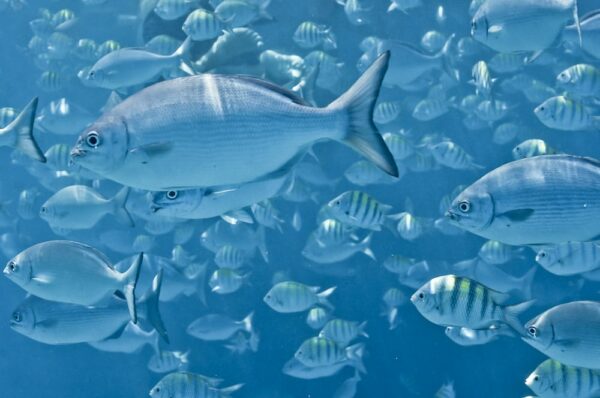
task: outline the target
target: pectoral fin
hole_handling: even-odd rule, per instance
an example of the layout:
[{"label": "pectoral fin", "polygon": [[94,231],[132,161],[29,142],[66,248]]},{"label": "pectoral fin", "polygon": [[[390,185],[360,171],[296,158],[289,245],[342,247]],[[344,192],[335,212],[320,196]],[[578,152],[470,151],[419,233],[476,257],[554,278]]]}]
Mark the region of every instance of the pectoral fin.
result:
[{"label": "pectoral fin", "polygon": [[576,339],[572,338],[574,339],[564,339],[554,340],[553,343],[554,344],[562,348],[566,348],[570,349],[575,347],[576,346],[580,343],[580,339]]},{"label": "pectoral fin", "polygon": [[130,156],[137,161],[142,164],[147,164],[151,159],[165,154],[169,152],[173,147],[172,142],[158,142],[144,145],[133,148],[128,151],[128,156]]},{"label": "pectoral fin", "polygon": [[509,220],[513,222],[520,222],[525,221],[529,218],[534,214],[534,209],[515,209],[498,215],[497,218],[504,218]]}]

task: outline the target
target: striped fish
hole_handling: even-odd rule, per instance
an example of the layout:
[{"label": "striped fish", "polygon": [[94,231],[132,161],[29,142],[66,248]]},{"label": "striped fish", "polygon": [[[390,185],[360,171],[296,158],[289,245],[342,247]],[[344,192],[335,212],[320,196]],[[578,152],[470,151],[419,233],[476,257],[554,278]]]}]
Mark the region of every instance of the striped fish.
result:
[{"label": "striped fish", "polygon": [[521,250],[513,248],[512,246],[504,244],[498,241],[493,240],[489,240],[483,244],[478,253],[479,257],[487,263],[494,265],[498,265],[505,264],[515,258]]},{"label": "striped fish", "polygon": [[121,47],[120,43],[114,40],[108,40],[104,42],[97,46],[96,53],[96,59],[99,59],[108,54],[115,51],[119,50]]},{"label": "striped fish", "polygon": [[293,281],[285,281],[274,285],[262,300],[274,310],[281,313],[286,313],[303,312],[318,304],[322,305],[329,308],[333,308],[327,298],[335,291],[336,287],[332,287],[321,292],[319,287],[312,287]]},{"label": "striped fish", "polygon": [[19,196],[17,207],[17,212],[21,218],[27,220],[31,220],[37,217],[39,213],[39,203],[36,203],[41,194],[36,188],[30,188],[22,191]]},{"label": "striped fish", "polygon": [[240,289],[243,283],[249,275],[242,275],[236,270],[228,268],[219,268],[212,274],[209,281],[209,285],[214,293],[221,294],[230,294],[235,292]]},{"label": "striped fish", "polygon": [[201,41],[213,39],[219,36],[225,28],[225,24],[212,12],[199,8],[190,13],[186,19],[182,27],[183,31],[194,41]]},{"label": "striped fish", "polygon": [[530,157],[555,154],[559,153],[557,150],[547,145],[545,141],[541,139],[529,139],[522,142],[518,145],[512,150],[513,158],[516,160]]},{"label": "striped fish", "polygon": [[444,275],[432,279],[415,292],[411,298],[411,301],[422,315],[432,323],[444,326],[466,327],[473,329],[487,328],[500,322],[507,324],[521,333],[522,325],[516,316],[527,308],[533,303],[526,302],[511,306],[503,305],[511,296],[492,290],[481,284],[470,279],[453,275]]},{"label": "striped fish", "polygon": [[14,108],[10,107],[3,107],[5,108],[0,108],[0,128],[4,128],[10,124],[17,116],[18,115],[18,111]]},{"label": "striped fish", "polygon": [[154,12],[163,20],[174,20],[184,16],[186,14],[194,7],[200,4],[201,2],[197,0],[158,0],[154,8]]},{"label": "striped fish", "polygon": [[223,268],[236,269],[240,268],[246,264],[250,260],[250,255],[247,251],[243,250],[231,245],[223,245],[215,254],[214,261],[219,268]]},{"label": "striped fish", "polygon": [[383,297],[383,301],[385,305],[385,309],[382,315],[386,317],[388,321],[389,326],[389,330],[394,330],[399,325],[400,321],[398,318],[398,308],[406,302],[406,297],[404,293],[399,289],[395,288],[390,288],[384,293]]},{"label": "striped fish", "polygon": [[68,79],[59,72],[53,71],[44,71],[36,82],[39,88],[47,92],[55,92],[61,90],[65,85]]},{"label": "striped fish", "polygon": [[416,263],[416,259],[412,258],[408,258],[397,254],[392,254],[386,258],[383,263],[384,268],[393,273],[400,274],[405,274],[408,268]]},{"label": "striped fish", "polygon": [[154,53],[162,55],[169,55],[175,52],[181,45],[183,42],[168,35],[161,34],[156,36],[151,39],[145,44],[145,48]]},{"label": "striped fish", "polygon": [[400,103],[397,101],[385,101],[377,104],[374,111],[373,118],[374,121],[379,124],[385,124],[390,123],[397,119],[400,113],[401,109]]},{"label": "striped fish", "polygon": [[328,204],[329,209],[334,217],[341,222],[355,227],[368,229],[380,232],[382,224],[394,231],[393,220],[393,216],[388,216],[391,206],[382,204],[365,192],[359,191],[348,191],[332,199]]},{"label": "striped fish", "polygon": [[385,142],[393,156],[397,160],[402,160],[407,158],[414,153],[414,148],[412,144],[406,136],[402,134],[398,133],[386,133],[382,135]]},{"label": "striped fish", "polygon": [[499,100],[484,100],[476,107],[475,114],[481,119],[488,122],[495,122],[500,120],[507,116],[509,111],[513,108],[506,102]]},{"label": "striped fish", "polygon": [[333,50],[337,48],[337,43],[336,38],[331,29],[331,28],[324,25],[320,25],[306,20],[299,25],[293,35],[294,42],[302,48],[309,49],[315,48],[322,45],[325,50]]},{"label": "striped fish", "polygon": [[509,143],[515,139],[524,129],[519,125],[515,123],[509,122],[499,124],[494,130],[492,141],[498,145],[504,145]]},{"label": "striped fish", "polygon": [[274,207],[270,200],[265,200],[258,203],[251,205],[251,210],[256,221],[258,223],[266,227],[266,228],[275,229],[282,233],[282,225],[284,224],[284,220],[280,216],[278,209]]},{"label": "striped fish", "polygon": [[398,220],[396,227],[396,230],[401,237],[406,240],[412,241],[422,236],[425,231],[430,225],[430,221],[423,218],[417,217],[412,214],[408,212],[403,212],[397,215],[389,216]]},{"label": "striped fish", "polygon": [[54,14],[51,19],[51,23],[54,28],[58,30],[62,30],[66,29],[71,26],[77,21],[77,17],[73,11],[69,9],[61,9]]},{"label": "striped fish", "polygon": [[435,392],[434,398],[456,398],[456,395],[454,387],[454,383],[455,382],[452,381],[445,383],[440,387],[436,393]]},{"label": "striped fish", "polygon": [[397,163],[399,176],[397,177],[393,177],[387,174],[367,160],[359,160],[348,167],[348,168],[344,173],[344,175],[348,181],[355,185],[364,186],[375,184],[393,184],[399,181],[399,179],[403,177],[405,170],[402,164]]},{"label": "striped fish", "polygon": [[556,275],[573,275],[591,271],[600,268],[600,246],[594,242],[574,242],[569,242],[561,243],[557,245],[544,247],[537,251],[535,260],[547,271]]},{"label": "striped fish", "polygon": [[321,307],[315,307],[310,309],[307,315],[306,321],[307,325],[313,329],[321,329],[329,320],[331,315],[329,311]]},{"label": "striped fish", "polygon": [[431,53],[436,53],[442,49],[447,39],[443,34],[437,31],[432,30],[425,33],[421,39],[420,43],[422,48]]},{"label": "striped fish", "polygon": [[489,98],[491,94],[492,86],[492,79],[491,79],[487,63],[484,61],[479,61],[472,67],[472,79],[471,83],[475,86],[477,95]]},{"label": "striped fish", "polygon": [[241,389],[243,384],[234,385],[224,388],[218,388],[221,380],[211,378],[198,374],[183,372],[175,372],[167,375],[160,380],[149,392],[150,397],[155,398],[216,398],[220,397],[223,398],[231,396],[231,394]]},{"label": "striped fish", "polygon": [[600,371],[580,367],[568,366],[552,359],[547,359],[538,366],[528,377],[524,383],[540,398],[590,398],[600,396]]},{"label": "striped fish", "polygon": [[557,85],[563,88],[571,94],[582,96],[596,96],[600,94],[600,69],[588,64],[578,64],[570,67],[558,74],[557,79]]},{"label": "striped fish", "polygon": [[190,351],[185,352],[179,351],[160,351],[155,353],[149,360],[147,366],[149,370],[155,373],[165,373],[180,370],[186,370],[189,364],[189,357]]},{"label": "striped fish", "polygon": [[329,321],[320,332],[318,336],[332,340],[340,347],[343,348],[347,347],[352,341],[360,336],[369,337],[365,330],[367,323],[366,321],[361,323],[354,321],[350,321],[337,318]]},{"label": "striped fish", "polygon": [[321,222],[313,234],[318,241],[324,245],[339,244],[346,242],[352,239],[356,240],[357,237],[354,234],[355,229],[354,227],[334,219],[326,219]]},{"label": "striped fish", "polygon": [[443,141],[430,146],[430,149],[433,156],[438,163],[446,167],[457,170],[467,170],[482,169],[484,167],[475,163],[473,157],[466,152],[463,148],[451,141]]},{"label": "striped fish", "polygon": [[416,119],[420,121],[430,121],[438,118],[444,115],[449,111],[448,100],[445,98],[426,98],[417,103],[413,111],[412,116]]},{"label": "striped fish", "polygon": [[74,47],[74,54],[79,58],[86,61],[97,61],[97,45],[95,41],[91,39],[87,39],[83,38],[78,40]]},{"label": "striped fish", "polygon": [[515,332],[510,327],[504,324],[500,324],[484,329],[473,329],[462,327],[456,327],[450,326],[446,328],[445,332],[448,338],[457,344],[463,346],[471,346],[487,344],[496,340],[501,336],[515,337]]},{"label": "striped fish", "polygon": [[340,347],[335,341],[322,337],[313,337],[304,341],[294,355],[296,359],[306,366],[311,367],[319,367],[335,365],[343,362],[347,362],[359,370],[364,373],[364,366],[362,363],[362,357],[364,348],[364,344],[360,343],[355,345],[344,348]]},{"label": "striped fish", "polygon": [[534,109],[534,113],[541,123],[550,128],[566,131],[587,130],[598,129],[598,117],[592,115],[591,111],[587,109],[582,102],[562,96],[556,96],[548,99]]},{"label": "striped fish", "polygon": [[524,67],[525,63],[525,58],[522,54],[512,53],[497,53],[492,57],[488,63],[489,68],[495,73],[504,74],[515,73]]}]

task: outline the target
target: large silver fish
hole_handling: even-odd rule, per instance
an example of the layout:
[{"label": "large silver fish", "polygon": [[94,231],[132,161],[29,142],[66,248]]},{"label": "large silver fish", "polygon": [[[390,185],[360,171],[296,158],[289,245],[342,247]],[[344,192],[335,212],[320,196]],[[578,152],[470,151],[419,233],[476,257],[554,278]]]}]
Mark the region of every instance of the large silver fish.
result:
[{"label": "large silver fish", "polygon": [[170,80],[156,84],[133,95],[102,116],[81,135],[71,153],[75,162],[103,176],[128,186],[157,191],[244,183],[264,177],[285,167],[315,142],[325,139],[337,140],[350,146],[374,162],[391,175],[398,175],[397,166],[372,120],[373,109],[388,65],[389,53],[385,53],[372,65],[346,93],[325,108],[311,107],[291,93],[270,83],[253,78],[207,74]]},{"label": "large silver fish", "polygon": [[592,369],[600,369],[600,303],[589,301],[577,301],[556,306],[544,312],[528,322],[524,327],[526,334],[523,338],[525,342],[551,358],[567,365]]},{"label": "large silver fish", "polygon": [[575,20],[577,26],[579,26],[577,11],[577,0],[489,0],[484,2],[474,15],[471,26],[471,34],[478,41],[497,51],[506,53],[522,51],[540,52],[549,47],[553,44],[563,29],[571,19]]},{"label": "large silver fish", "polygon": [[466,189],[455,198],[446,214],[452,223],[468,231],[480,236],[513,245],[554,244],[571,241],[590,241],[598,239],[600,235],[600,225],[597,221],[600,217],[600,162],[595,159],[568,155],[548,155],[518,160],[505,164],[487,174]]}]

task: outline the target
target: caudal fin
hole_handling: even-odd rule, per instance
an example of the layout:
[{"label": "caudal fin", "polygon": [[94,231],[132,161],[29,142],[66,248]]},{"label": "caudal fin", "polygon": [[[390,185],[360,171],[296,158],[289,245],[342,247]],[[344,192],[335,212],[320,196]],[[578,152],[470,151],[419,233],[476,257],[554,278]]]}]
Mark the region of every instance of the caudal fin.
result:
[{"label": "caudal fin", "polygon": [[363,362],[363,358],[364,354],[365,346],[363,343],[359,343],[346,348],[346,354],[348,359],[354,368],[359,372],[365,374],[367,373],[366,369]]},{"label": "caudal fin", "polygon": [[188,62],[189,53],[193,44],[191,37],[188,36],[185,40],[181,45],[172,55],[175,58],[179,61],[179,68],[184,72],[189,75],[194,75],[195,73],[193,69]]},{"label": "caudal fin", "polygon": [[523,324],[519,321],[518,316],[524,312],[532,306],[535,302],[535,300],[532,300],[511,306],[509,306],[504,308],[504,319],[505,323],[516,331],[520,335],[524,336],[525,334]]},{"label": "caudal fin", "polygon": [[163,270],[161,269],[153,280],[152,285],[140,303],[144,305],[144,309],[143,318],[150,323],[163,339],[165,342],[170,343],[169,338],[159,311],[159,297],[162,284]]},{"label": "caudal fin", "polygon": [[123,292],[126,299],[130,316],[133,323],[136,324],[137,322],[137,312],[135,294],[137,282],[139,278],[142,263],[144,254],[140,253],[134,262],[126,272],[121,275],[125,284],[123,288]]},{"label": "caudal fin", "polygon": [[320,304],[332,310],[334,309],[334,306],[329,302],[328,297],[335,291],[337,287],[335,286],[321,292],[317,294],[319,304]]},{"label": "caudal fin", "polygon": [[10,144],[7,144],[24,153],[31,158],[44,163],[46,162],[46,158],[33,137],[33,128],[38,102],[38,98],[36,97],[30,101],[17,117],[7,126],[0,130],[0,136],[10,137]]},{"label": "caudal fin", "polygon": [[370,160],[387,173],[395,177],[399,176],[398,168],[392,155],[378,131],[373,121],[373,113],[383,80],[389,64],[390,52],[388,51],[379,56],[376,60],[354,84],[351,88],[328,106],[329,109],[345,110],[348,116],[348,133],[341,141],[346,144]]},{"label": "caudal fin", "polygon": [[125,225],[132,227],[134,226],[134,221],[130,214],[126,208],[126,205],[130,190],[128,187],[124,187],[114,196],[112,200],[113,206],[113,212],[115,216],[119,221]]}]

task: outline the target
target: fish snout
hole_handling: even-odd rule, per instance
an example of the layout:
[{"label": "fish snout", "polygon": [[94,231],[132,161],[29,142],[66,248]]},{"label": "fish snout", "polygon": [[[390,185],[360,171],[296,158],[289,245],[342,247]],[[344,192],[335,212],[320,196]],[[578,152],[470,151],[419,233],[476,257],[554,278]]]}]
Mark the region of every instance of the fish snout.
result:
[{"label": "fish snout", "polygon": [[460,216],[453,212],[449,210],[445,212],[444,217],[453,222],[457,222],[460,220]]},{"label": "fish snout", "polygon": [[85,150],[77,146],[75,146],[70,152],[71,160],[74,164],[75,160],[76,159],[85,156],[86,152]]}]

